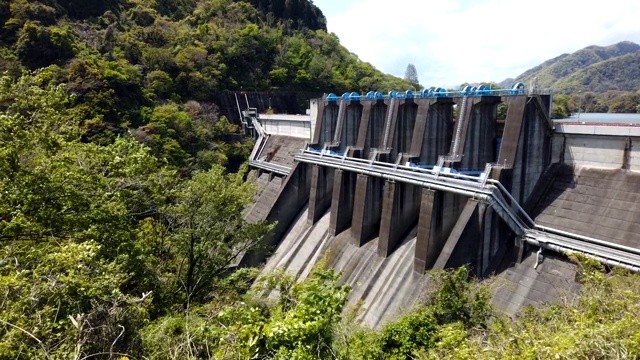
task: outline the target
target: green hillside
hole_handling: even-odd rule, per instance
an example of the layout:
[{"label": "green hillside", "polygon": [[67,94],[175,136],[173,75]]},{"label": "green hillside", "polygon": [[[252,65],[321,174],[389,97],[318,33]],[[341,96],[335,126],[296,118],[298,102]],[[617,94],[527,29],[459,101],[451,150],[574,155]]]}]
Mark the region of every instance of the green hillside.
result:
[{"label": "green hillside", "polygon": [[604,47],[598,46],[590,46],[570,54],[563,54],[528,70],[514,79],[510,77],[499,84],[504,87],[517,82],[522,82],[528,86],[535,81],[537,88],[550,90],[555,94],[552,118],[565,118],[576,112],[595,112],[634,113],[640,111],[640,45],[628,41],[624,41],[616,44]]},{"label": "green hillside", "polygon": [[401,79],[382,73],[344,48],[335,35],[326,33],[326,20],[321,11],[309,0],[254,0],[250,2],[227,0],[103,0],[0,0],[0,65],[0,73],[6,72],[12,79],[17,79],[24,71],[41,73],[41,86],[63,84],[68,95],[73,95],[73,107],[78,109],[83,141],[110,144],[118,136],[129,133],[153,150],[155,155],[175,166],[185,170],[208,167],[211,163],[238,164],[243,161],[251,144],[241,138],[229,136],[236,128],[221,124],[217,130],[212,127],[218,119],[217,108],[212,102],[212,94],[223,90],[240,91],[289,90],[313,93],[401,89],[413,87]]},{"label": "green hillside", "polygon": [[569,93],[581,91],[591,91],[601,93],[611,90],[618,91],[632,91],[640,89],[640,50],[636,52],[611,58],[588,66],[556,81],[552,88],[556,91],[564,93]]},{"label": "green hillside", "polygon": [[590,46],[570,54],[563,54],[531,69],[516,77],[515,80],[529,85],[534,78],[538,87],[552,90],[557,93],[569,93],[577,90],[602,92],[608,90],[620,90],[629,91],[639,89],[636,82],[631,79],[624,79],[629,70],[625,67],[639,67],[638,56],[622,59],[620,58],[637,53],[640,49],[640,45],[626,41],[613,45],[604,47],[598,46]]}]

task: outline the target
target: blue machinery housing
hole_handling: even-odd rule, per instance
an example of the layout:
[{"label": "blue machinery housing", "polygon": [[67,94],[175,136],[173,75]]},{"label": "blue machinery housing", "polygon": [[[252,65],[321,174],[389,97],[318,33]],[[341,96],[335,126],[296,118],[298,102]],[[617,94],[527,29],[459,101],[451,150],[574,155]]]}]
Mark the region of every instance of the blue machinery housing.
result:
[{"label": "blue machinery housing", "polygon": [[470,96],[489,96],[493,95],[497,96],[508,95],[521,95],[525,93],[525,86],[521,83],[517,83],[508,89],[491,89],[485,85],[481,85],[477,87],[469,85],[458,91],[448,91],[443,88],[427,89],[415,92],[411,90],[403,92],[389,91],[387,95],[377,91],[370,91],[366,94],[361,94],[354,92],[347,92],[339,97],[332,93],[328,94],[324,99],[329,102],[349,100],[373,100],[396,99],[430,98],[437,97]]}]

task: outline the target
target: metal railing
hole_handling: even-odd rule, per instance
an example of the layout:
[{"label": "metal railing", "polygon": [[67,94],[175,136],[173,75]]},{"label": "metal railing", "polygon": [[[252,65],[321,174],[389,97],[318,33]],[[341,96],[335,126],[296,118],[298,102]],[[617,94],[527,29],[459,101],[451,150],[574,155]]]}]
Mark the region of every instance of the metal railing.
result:
[{"label": "metal railing", "polygon": [[456,125],[456,129],[454,141],[453,148],[451,155],[455,156],[458,155],[459,145],[463,127],[464,123],[466,109],[467,105],[468,97],[464,96],[462,99],[461,107],[459,113],[458,120]]},{"label": "metal railing", "polygon": [[486,167],[484,176],[473,176],[456,173],[441,172],[440,169],[428,169],[371,160],[325,154],[321,157],[317,153],[304,150],[294,158],[302,162],[311,163],[382,178],[387,180],[406,183],[441,191],[456,193],[484,201],[501,217],[520,239],[533,245],[559,252],[578,252],[609,265],[620,266],[635,271],[640,271],[640,250],[562,230],[537,225],[535,222],[498,180],[489,179]]},{"label": "metal railing", "polygon": [[388,106],[388,110],[386,120],[384,133],[383,144],[382,143],[383,149],[387,149],[389,148],[389,144],[388,143],[391,129],[391,125],[393,118],[393,113],[395,109],[395,103],[396,99],[392,97],[390,105]]},{"label": "metal railing", "polygon": [[258,138],[249,158],[249,165],[253,167],[257,168],[285,176],[289,174],[290,168],[282,165],[270,163],[259,159],[258,158],[264,149],[266,145],[269,135],[262,127],[258,118],[258,113],[256,108],[249,108],[249,109],[242,111],[242,116],[248,124],[250,120],[252,126],[258,134]]},{"label": "metal railing", "polygon": [[391,91],[387,94],[383,94],[379,92],[375,92],[375,94],[371,94],[345,93],[341,98],[333,94],[326,94],[321,98],[325,101],[374,101],[392,99],[420,99],[427,98],[450,97],[481,96],[506,96],[529,95],[549,95],[552,93],[550,89],[542,89],[536,88],[527,92],[523,89],[477,89],[472,91],[456,90],[444,90],[432,92],[424,91],[412,92],[414,91],[400,92]]}]

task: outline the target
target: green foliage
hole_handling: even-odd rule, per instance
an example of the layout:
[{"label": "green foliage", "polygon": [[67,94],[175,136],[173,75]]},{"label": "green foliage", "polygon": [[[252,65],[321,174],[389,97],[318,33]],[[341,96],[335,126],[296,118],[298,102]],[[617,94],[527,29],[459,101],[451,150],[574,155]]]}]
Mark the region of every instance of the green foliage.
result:
[{"label": "green foliage", "polygon": [[453,271],[445,272],[439,274],[438,279],[439,285],[438,289],[432,297],[431,301],[434,309],[434,314],[439,324],[443,324],[456,322],[460,322],[469,328],[481,327],[485,325],[490,313],[490,297],[487,289],[474,287],[473,283],[468,280],[470,276],[469,269],[463,266]]},{"label": "green foliage", "polygon": [[284,20],[287,24],[291,24],[303,29],[308,28],[312,30],[326,30],[326,19],[319,8],[314,5],[312,1],[298,0],[248,0],[252,5],[264,13],[268,13],[276,18]]},{"label": "green foliage", "polygon": [[[244,288],[252,275],[243,270],[223,280],[238,253],[252,250],[269,228],[266,224],[246,224],[241,212],[251,199],[252,185],[242,181],[243,173],[229,175],[219,166],[184,180],[154,156],[149,148],[129,137],[121,136],[106,145],[82,142],[79,109],[67,94],[65,85],[54,85],[60,75],[60,68],[50,67],[14,80],[7,76],[0,77],[0,284],[3,290],[0,301],[0,358],[79,358],[104,354],[127,353],[138,357],[142,350],[139,334],[148,321],[187,304],[194,304]],[[186,113],[160,108],[157,117],[170,124],[173,131],[190,131],[191,117]],[[235,130],[229,122],[221,121],[209,131],[217,137]],[[191,104],[187,110],[201,120],[207,119],[197,106]]]},{"label": "green foliage", "polygon": [[56,0],[57,5],[64,9],[67,15],[73,18],[80,19],[102,15],[105,11],[116,8],[121,1],[119,0]]},{"label": "green foliage", "polygon": [[44,27],[35,23],[28,21],[24,25],[20,31],[18,37],[16,44],[16,53],[25,66],[32,69],[43,67],[55,63],[61,63],[73,57],[75,53],[74,44],[75,40],[74,35],[69,28],[49,27]]},{"label": "green foliage", "polygon": [[[568,89],[565,85],[575,81],[567,80],[573,78],[577,81],[576,75],[589,68],[600,66],[605,62],[610,61],[617,62],[618,58],[628,56],[639,51],[640,45],[624,41],[607,47],[594,46],[590,46],[570,54],[564,54],[549,60],[540,65],[529,70],[517,77],[513,82],[522,82],[526,85],[530,84],[531,80],[535,79],[537,87],[547,89],[551,88],[558,92],[576,91],[580,89],[587,90],[583,88]],[[606,74],[606,78],[592,78],[592,80],[599,81],[613,78],[615,72]],[[628,71],[633,69],[618,68],[621,71]],[[597,91],[604,91],[618,88],[615,87]],[[638,87],[624,90],[634,90]],[[579,83],[583,85],[587,85],[587,83]],[[621,77],[617,80],[625,79]],[[597,89],[591,88],[592,91]]]},{"label": "green foliage", "polygon": [[83,354],[125,351],[139,347],[137,333],[147,320],[146,305],[120,292],[119,285],[127,280],[123,267],[114,262],[107,262],[99,256],[100,248],[94,241],[78,243],[71,242],[60,245],[53,243],[36,243],[22,242],[5,245],[0,248],[0,286],[4,289],[0,306],[0,318],[2,322],[0,329],[0,358],[62,358],[72,355],[77,358]]},{"label": "green foliage", "polygon": [[418,354],[439,351],[438,349],[455,347],[459,338],[464,339],[470,331],[484,328],[489,322],[491,311],[487,289],[475,285],[469,278],[469,270],[465,267],[449,271],[435,272],[431,274],[434,287],[432,292],[428,293],[426,302],[409,311],[396,321],[387,323],[377,332],[364,328],[348,332],[336,346],[336,352],[341,359],[409,359],[418,356]]},{"label": "green foliage", "polygon": [[332,271],[315,269],[304,282],[296,284],[291,283],[288,277],[276,274],[265,279],[268,288],[274,286],[280,289],[288,289],[279,296],[288,298],[280,301],[275,306],[269,307],[250,296],[244,300],[221,306],[211,304],[178,314],[158,319],[144,331],[144,342],[150,359],[176,358],[263,359],[307,359],[330,358],[332,344],[334,340],[334,325],[340,321],[342,308],[350,287],[338,285],[338,275]]},{"label": "green foliage", "polygon": [[80,115],[83,141],[107,145],[123,134],[133,133],[135,138],[152,147],[154,153],[185,174],[195,169],[206,170],[213,164],[223,164],[234,170],[245,160],[251,143],[242,139],[239,132],[211,135],[210,129],[219,118],[190,115],[192,123],[187,131],[181,131],[159,117],[168,103],[176,104],[179,113],[185,104],[194,100],[202,104],[211,104],[211,93],[223,90],[270,90],[279,89],[321,92],[334,92],[402,89],[413,87],[409,83],[381,73],[346,50],[334,35],[326,33],[324,15],[308,0],[291,0],[245,2],[228,0],[211,1],[195,0],[167,1],[111,0],[103,1],[53,0],[19,0],[8,2],[4,0],[0,2],[0,19],[3,24],[0,48],[0,71],[7,70],[16,79],[23,69],[38,69],[56,63],[56,76],[49,80],[56,84],[65,83],[68,94],[74,94],[74,107]]},{"label": "green foliage", "polygon": [[[640,87],[639,77],[640,45],[629,42],[621,42],[607,47],[590,46],[571,54],[564,54],[531,69],[502,85],[507,86],[519,81],[528,86],[533,80],[538,88],[550,89],[555,93],[564,95],[554,96],[554,106],[551,117],[558,118],[568,117],[572,112],[597,112],[630,113],[637,112],[637,105],[640,100],[637,91]],[[570,95],[569,102],[563,96]],[[557,101],[561,103],[556,106]]]},{"label": "green foliage", "polygon": [[176,190],[176,203],[163,210],[171,235],[169,241],[179,245],[172,249],[177,278],[185,294],[186,302],[200,301],[208,296],[214,285],[212,280],[221,277],[226,271],[228,265],[234,262],[237,257],[247,251],[256,248],[262,237],[271,228],[264,223],[250,224],[244,221],[242,211],[252,200],[252,184],[243,181],[242,174],[225,175],[222,167],[214,166],[209,172],[196,174]]},{"label": "green foliage", "polygon": [[581,91],[592,91],[601,93],[609,90],[628,91],[634,91],[640,88],[640,83],[637,79],[640,74],[638,67],[640,60],[640,51],[604,60],[578,70],[570,75],[560,79],[553,86],[557,91],[567,93]]},{"label": "green foliage", "polygon": [[529,307],[514,323],[510,319],[499,318],[494,321],[488,331],[469,338],[464,344],[470,347],[477,358],[533,359],[546,358],[585,358],[594,359],[637,358],[640,354],[640,322],[636,316],[640,302],[638,287],[638,275],[621,272],[609,277],[597,270],[601,265],[590,262],[582,262],[585,272],[583,294],[579,300],[559,305],[551,305],[538,310]]},{"label": "green foliage", "polygon": [[411,64],[408,64],[406,69],[405,74],[404,80],[410,83],[415,87],[419,87],[419,83],[418,76],[416,68],[414,64],[410,63]]},{"label": "green foliage", "polygon": [[506,103],[502,102],[498,105],[497,114],[497,119],[507,120],[506,119],[508,111],[508,106]]},{"label": "green foliage", "polygon": [[551,119],[561,119],[569,117],[571,113],[569,109],[569,97],[566,95],[557,95],[553,97],[553,103],[551,111]]},{"label": "green foliage", "polygon": [[216,114],[208,113],[216,109],[193,101],[181,106],[170,103],[153,108],[149,114],[144,114],[145,124],[132,132],[135,138],[140,142],[150,147],[154,155],[170,164],[183,170],[204,169],[209,169],[214,165],[228,165],[231,161],[238,162],[243,161],[251,151],[252,141],[243,139],[239,141],[237,136],[240,132],[240,128],[230,123],[224,116],[218,119]]}]

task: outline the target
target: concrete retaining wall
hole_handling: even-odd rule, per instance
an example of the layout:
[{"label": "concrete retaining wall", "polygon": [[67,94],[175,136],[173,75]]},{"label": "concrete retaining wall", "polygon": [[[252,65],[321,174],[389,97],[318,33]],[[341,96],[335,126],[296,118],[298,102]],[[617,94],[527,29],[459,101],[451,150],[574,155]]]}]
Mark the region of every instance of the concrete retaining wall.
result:
[{"label": "concrete retaining wall", "polygon": [[[259,120],[261,125],[267,134],[285,136],[306,139],[311,139],[311,132],[313,124],[315,124],[315,120],[309,115],[270,114],[259,114]],[[317,114],[317,107],[316,110],[316,116]]]},{"label": "concrete retaining wall", "polygon": [[603,169],[625,169],[633,171],[640,171],[640,137],[612,136],[584,134],[556,134],[554,138],[554,156],[553,161],[559,161],[575,167],[587,167]]}]

